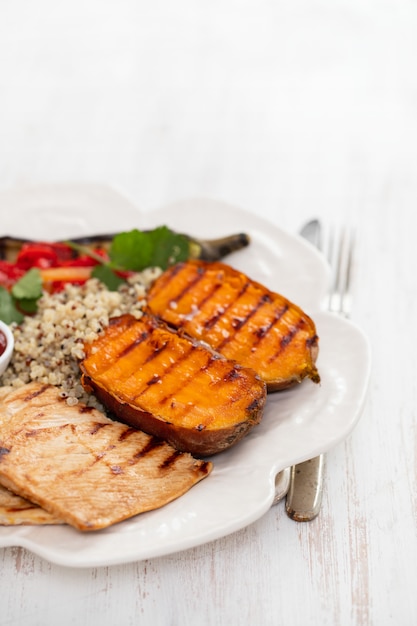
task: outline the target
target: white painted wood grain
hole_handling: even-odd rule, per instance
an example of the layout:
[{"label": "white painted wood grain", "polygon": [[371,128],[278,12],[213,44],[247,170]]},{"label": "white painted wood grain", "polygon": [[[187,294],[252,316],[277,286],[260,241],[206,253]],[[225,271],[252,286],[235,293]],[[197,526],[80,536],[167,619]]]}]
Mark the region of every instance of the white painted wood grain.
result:
[{"label": "white painted wood grain", "polygon": [[248,528],[212,543],[168,557],[109,568],[73,569],[54,566],[20,548],[0,551],[1,626],[140,625],[164,626],[211,625],[411,626],[417,622],[417,504],[416,331],[417,81],[417,8],[406,0],[365,3],[323,0],[219,2],[106,0],[55,4],[50,0],[5,0],[0,9],[0,188],[26,183],[87,181],[108,183],[128,194],[144,210],[193,195],[211,196],[257,212],[294,232],[312,215],[337,224],[353,221],[358,228],[353,318],[369,335],[373,352],[373,373],[364,415],[349,439],[327,455],[326,487],[320,516],[311,524],[296,524],[287,518],[281,503]]}]

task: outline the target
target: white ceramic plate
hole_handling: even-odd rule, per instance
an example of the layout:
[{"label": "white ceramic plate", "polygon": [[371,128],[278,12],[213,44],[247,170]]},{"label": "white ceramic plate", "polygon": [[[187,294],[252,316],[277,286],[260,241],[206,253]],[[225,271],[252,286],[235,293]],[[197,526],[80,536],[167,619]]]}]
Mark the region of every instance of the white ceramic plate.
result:
[{"label": "white ceramic plate", "polygon": [[291,390],[269,395],[262,422],[240,443],[226,452],[213,457],[214,469],[211,475],[177,500],[158,510],[143,514],[105,530],[92,533],[81,533],[67,526],[0,528],[0,546],[22,546],[57,564],[78,567],[105,566],[164,555],[190,548],[229,534],[255,521],[270,508],[274,495],[274,478],[281,469],[329,450],[348,435],[358,421],[364,402],[370,368],[370,354],[367,340],[356,326],[320,309],[327,286],[329,270],[320,255],[299,237],[290,235],[254,215],[212,200],[188,200],[152,212],[141,212],[122,196],[104,187],[89,185],[58,186],[19,190],[0,194],[3,234],[49,239],[120,230],[136,227],[142,229],[165,224],[175,230],[203,238],[214,238],[235,232],[247,232],[251,238],[251,246],[229,256],[227,261],[253,278],[282,293],[302,306],[315,320],[320,338],[320,352],[318,365],[322,380],[320,386],[308,381]]}]

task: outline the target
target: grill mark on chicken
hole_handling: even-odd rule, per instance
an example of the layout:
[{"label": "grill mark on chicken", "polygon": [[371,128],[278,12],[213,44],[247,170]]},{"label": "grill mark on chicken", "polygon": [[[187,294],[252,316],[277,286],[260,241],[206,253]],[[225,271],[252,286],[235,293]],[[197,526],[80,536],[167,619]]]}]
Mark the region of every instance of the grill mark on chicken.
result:
[{"label": "grill mark on chicken", "polygon": [[91,436],[92,435],[94,435],[97,433],[108,424],[99,423],[95,423],[93,427],[90,431]]},{"label": "grill mark on chicken", "polygon": [[159,468],[162,470],[166,469],[173,465],[176,461],[182,454],[182,452],[177,450],[176,450],[171,454],[169,455],[160,463]]},{"label": "grill mark on chicken", "polygon": [[83,405],[81,406],[77,405],[78,410],[81,415],[93,412],[94,410],[95,409],[91,406]]},{"label": "grill mark on chicken", "polygon": [[33,399],[41,395],[48,389],[48,385],[44,383],[38,390],[34,391],[27,395],[23,398],[24,402],[29,402]]},{"label": "grill mark on chicken", "polygon": [[123,441],[127,439],[133,434],[136,432],[137,432],[136,429],[129,427],[128,427],[120,434],[119,439],[119,441]]},{"label": "grill mark on chicken", "polygon": [[4,447],[0,447],[0,463],[2,459],[2,458],[11,452],[12,451],[8,448]]},{"label": "grill mark on chicken", "polygon": [[33,437],[37,435],[40,429],[33,429],[25,433],[25,436],[28,437]]},{"label": "grill mark on chicken", "polygon": [[135,453],[131,459],[127,462],[131,465],[135,464],[142,460],[146,456],[150,454],[153,451],[160,447],[165,445],[164,441],[154,436],[150,436],[149,439],[143,448]]},{"label": "grill mark on chicken", "polygon": [[[15,513],[19,513],[22,511],[22,507],[8,507],[5,512],[11,514]],[[35,505],[31,505],[33,506],[29,506],[25,507],[25,511],[28,512],[33,510],[37,510],[39,508]]]}]

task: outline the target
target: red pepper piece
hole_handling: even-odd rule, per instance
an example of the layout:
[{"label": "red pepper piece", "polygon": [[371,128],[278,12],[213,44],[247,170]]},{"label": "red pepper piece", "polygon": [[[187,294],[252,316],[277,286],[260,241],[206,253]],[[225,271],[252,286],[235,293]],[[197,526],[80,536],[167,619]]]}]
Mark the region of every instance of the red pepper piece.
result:
[{"label": "red pepper piece", "polygon": [[0,260],[0,285],[6,288],[6,289],[10,289],[13,285],[18,280],[25,274],[25,270],[18,268],[15,264],[8,261]]}]

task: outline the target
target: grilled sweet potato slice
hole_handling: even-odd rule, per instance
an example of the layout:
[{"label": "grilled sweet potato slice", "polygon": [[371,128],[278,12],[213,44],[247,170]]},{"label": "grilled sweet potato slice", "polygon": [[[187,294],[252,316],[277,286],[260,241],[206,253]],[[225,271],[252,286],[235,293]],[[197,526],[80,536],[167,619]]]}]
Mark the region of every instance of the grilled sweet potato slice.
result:
[{"label": "grilled sweet potato slice", "polygon": [[98,399],[123,422],[167,441],[178,449],[200,455],[210,455],[220,452],[240,440],[261,418],[266,398],[266,386],[253,370],[242,367],[214,352],[210,348],[170,330],[153,317],[145,315],[139,320],[130,315],[123,315],[112,319],[105,331],[95,342],[86,346],[86,357],[81,363],[82,383],[87,390],[94,392]]},{"label": "grilled sweet potato slice", "polygon": [[268,391],[275,391],[286,388],[308,377],[319,383],[319,376],[315,363],[318,350],[318,338],[313,320],[297,306],[281,295],[274,293],[261,284],[250,279],[244,274],[221,262],[188,261],[179,263],[169,268],[154,282],[148,294],[147,303],[148,310],[176,329],[180,329],[190,336],[204,341],[226,357],[254,369],[267,384]]}]

